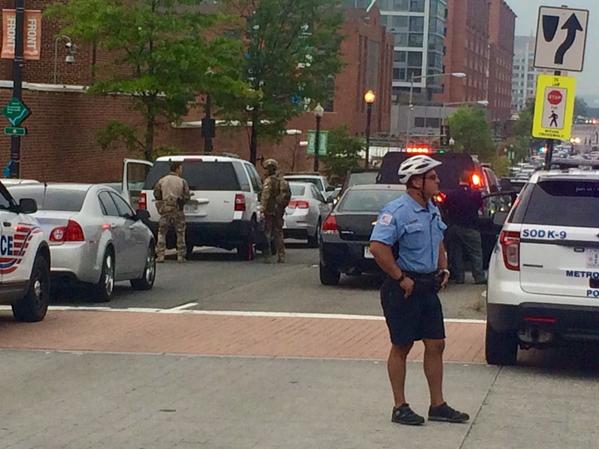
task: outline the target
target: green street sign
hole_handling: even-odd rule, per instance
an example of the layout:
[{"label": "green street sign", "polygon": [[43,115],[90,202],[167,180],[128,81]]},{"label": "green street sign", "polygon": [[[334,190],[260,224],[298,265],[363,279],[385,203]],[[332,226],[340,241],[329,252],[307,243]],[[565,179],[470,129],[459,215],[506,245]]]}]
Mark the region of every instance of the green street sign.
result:
[{"label": "green street sign", "polygon": [[31,112],[25,104],[20,100],[13,97],[9,102],[3,109],[2,113],[6,117],[13,127],[18,127],[23,121],[27,119]]},{"label": "green street sign", "polygon": [[27,133],[27,129],[22,127],[6,127],[8,128],[4,128],[4,133],[5,135],[16,136],[25,136]]},{"label": "green street sign", "polygon": [[[319,140],[319,156],[327,156],[328,135],[329,131],[320,131]],[[311,130],[308,133],[308,142],[307,155],[315,155],[316,132]]]}]

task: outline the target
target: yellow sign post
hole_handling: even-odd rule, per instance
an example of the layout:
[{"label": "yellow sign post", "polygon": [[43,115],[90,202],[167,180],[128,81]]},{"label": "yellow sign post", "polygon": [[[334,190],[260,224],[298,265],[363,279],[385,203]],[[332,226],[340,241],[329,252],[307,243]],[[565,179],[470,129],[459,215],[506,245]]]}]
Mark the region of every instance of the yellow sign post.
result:
[{"label": "yellow sign post", "polygon": [[547,75],[539,75],[537,79],[535,110],[532,135],[537,138],[563,140],[570,140],[572,132],[576,89],[576,81],[574,77]]}]

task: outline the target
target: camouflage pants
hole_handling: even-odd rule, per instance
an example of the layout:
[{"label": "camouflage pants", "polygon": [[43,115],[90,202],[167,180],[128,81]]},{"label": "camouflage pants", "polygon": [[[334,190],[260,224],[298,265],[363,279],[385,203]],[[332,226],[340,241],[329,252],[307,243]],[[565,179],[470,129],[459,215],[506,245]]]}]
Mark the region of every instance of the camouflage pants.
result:
[{"label": "camouflage pants", "polygon": [[[285,256],[285,250],[283,230],[284,220],[281,215],[265,215],[265,231],[266,241],[270,243],[274,240],[274,244],[277,254],[280,258]],[[267,249],[265,252],[266,258],[270,258],[271,252]]]},{"label": "camouflage pants", "polygon": [[163,213],[160,218],[158,229],[158,239],[156,251],[158,257],[163,257],[166,249],[166,234],[171,226],[175,227],[177,242],[177,254],[178,258],[185,257],[186,253],[186,227],[185,216],[183,211],[176,210]]}]

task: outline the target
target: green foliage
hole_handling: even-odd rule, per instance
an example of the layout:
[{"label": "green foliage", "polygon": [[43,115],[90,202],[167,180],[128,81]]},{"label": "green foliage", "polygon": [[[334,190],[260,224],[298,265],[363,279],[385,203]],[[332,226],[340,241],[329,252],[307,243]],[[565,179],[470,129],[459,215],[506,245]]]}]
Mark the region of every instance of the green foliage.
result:
[{"label": "green foliage", "polygon": [[509,176],[509,170],[512,165],[508,157],[504,156],[495,156],[491,161],[492,168],[497,176],[500,177]]},{"label": "green foliage", "polygon": [[250,160],[255,161],[257,154],[257,141],[258,135],[274,138],[280,137],[290,119],[305,112],[307,107],[318,101],[324,103],[331,98],[332,80],[341,67],[339,53],[342,37],[339,31],[344,18],[340,0],[224,0],[225,5],[240,16],[239,26],[228,31],[236,35],[246,44],[239,54],[241,76],[249,85],[254,93],[252,98],[243,98],[226,95],[215,95],[215,101],[224,117],[244,123],[251,121],[253,126],[250,147]]},{"label": "green foliage", "polygon": [[143,151],[144,144],[137,139],[135,128],[121,122],[112,120],[108,124],[107,126],[99,131],[97,135],[97,141],[101,148],[105,150],[118,142],[124,144],[127,149],[132,152],[138,152]]},{"label": "green foliage", "polygon": [[454,114],[449,117],[449,124],[452,136],[456,143],[456,150],[473,154],[478,154],[483,159],[491,157],[494,153],[494,146],[489,126],[486,120],[484,109],[476,107],[460,107]]},{"label": "green foliage", "polygon": [[327,148],[327,156],[323,158],[327,166],[327,176],[332,179],[334,178],[343,179],[349,169],[358,168],[362,159],[359,153],[365,149],[365,143],[362,139],[350,135],[347,125],[334,129],[329,132],[329,138]]},{"label": "green foliage", "polygon": [[243,96],[247,86],[239,79],[238,66],[238,57],[241,46],[239,41],[222,37],[214,30],[231,20],[222,15],[202,12],[200,0],[71,0],[67,3],[56,3],[48,8],[47,15],[59,21],[62,33],[70,35],[76,42],[89,44],[109,52],[112,58],[105,70],[96,70],[100,74],[90,87],[90,93],[103,95],[116,93],[132,95],[135,110],[142,114],[145,122],[142,139],[133,139],[125,127],[118,129],[112,124],[111,129],[98,136],[106,145],[110,136],[130,143],[134,140],[143,141],[143,152],[147,160],[152,158],[154,147],[154,132],[159,125],[179,120],[187,111],[188,106],[198,92],[227,92],[233,96]]}]

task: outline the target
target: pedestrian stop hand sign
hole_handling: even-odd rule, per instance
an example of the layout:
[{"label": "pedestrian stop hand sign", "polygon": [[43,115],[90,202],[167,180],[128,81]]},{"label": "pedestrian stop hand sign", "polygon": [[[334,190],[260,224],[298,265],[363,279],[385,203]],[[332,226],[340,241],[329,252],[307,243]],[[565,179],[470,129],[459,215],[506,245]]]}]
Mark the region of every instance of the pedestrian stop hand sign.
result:
[{"label": "pedestrian stop hand sign", "polygon": [[572,132],[574,110],[576,78],[561,76],[543,75],[539,75],[537,81],[535,108],[535,113],[533,123],[533,136],[537,138],[564,140],[569,140]]}]

